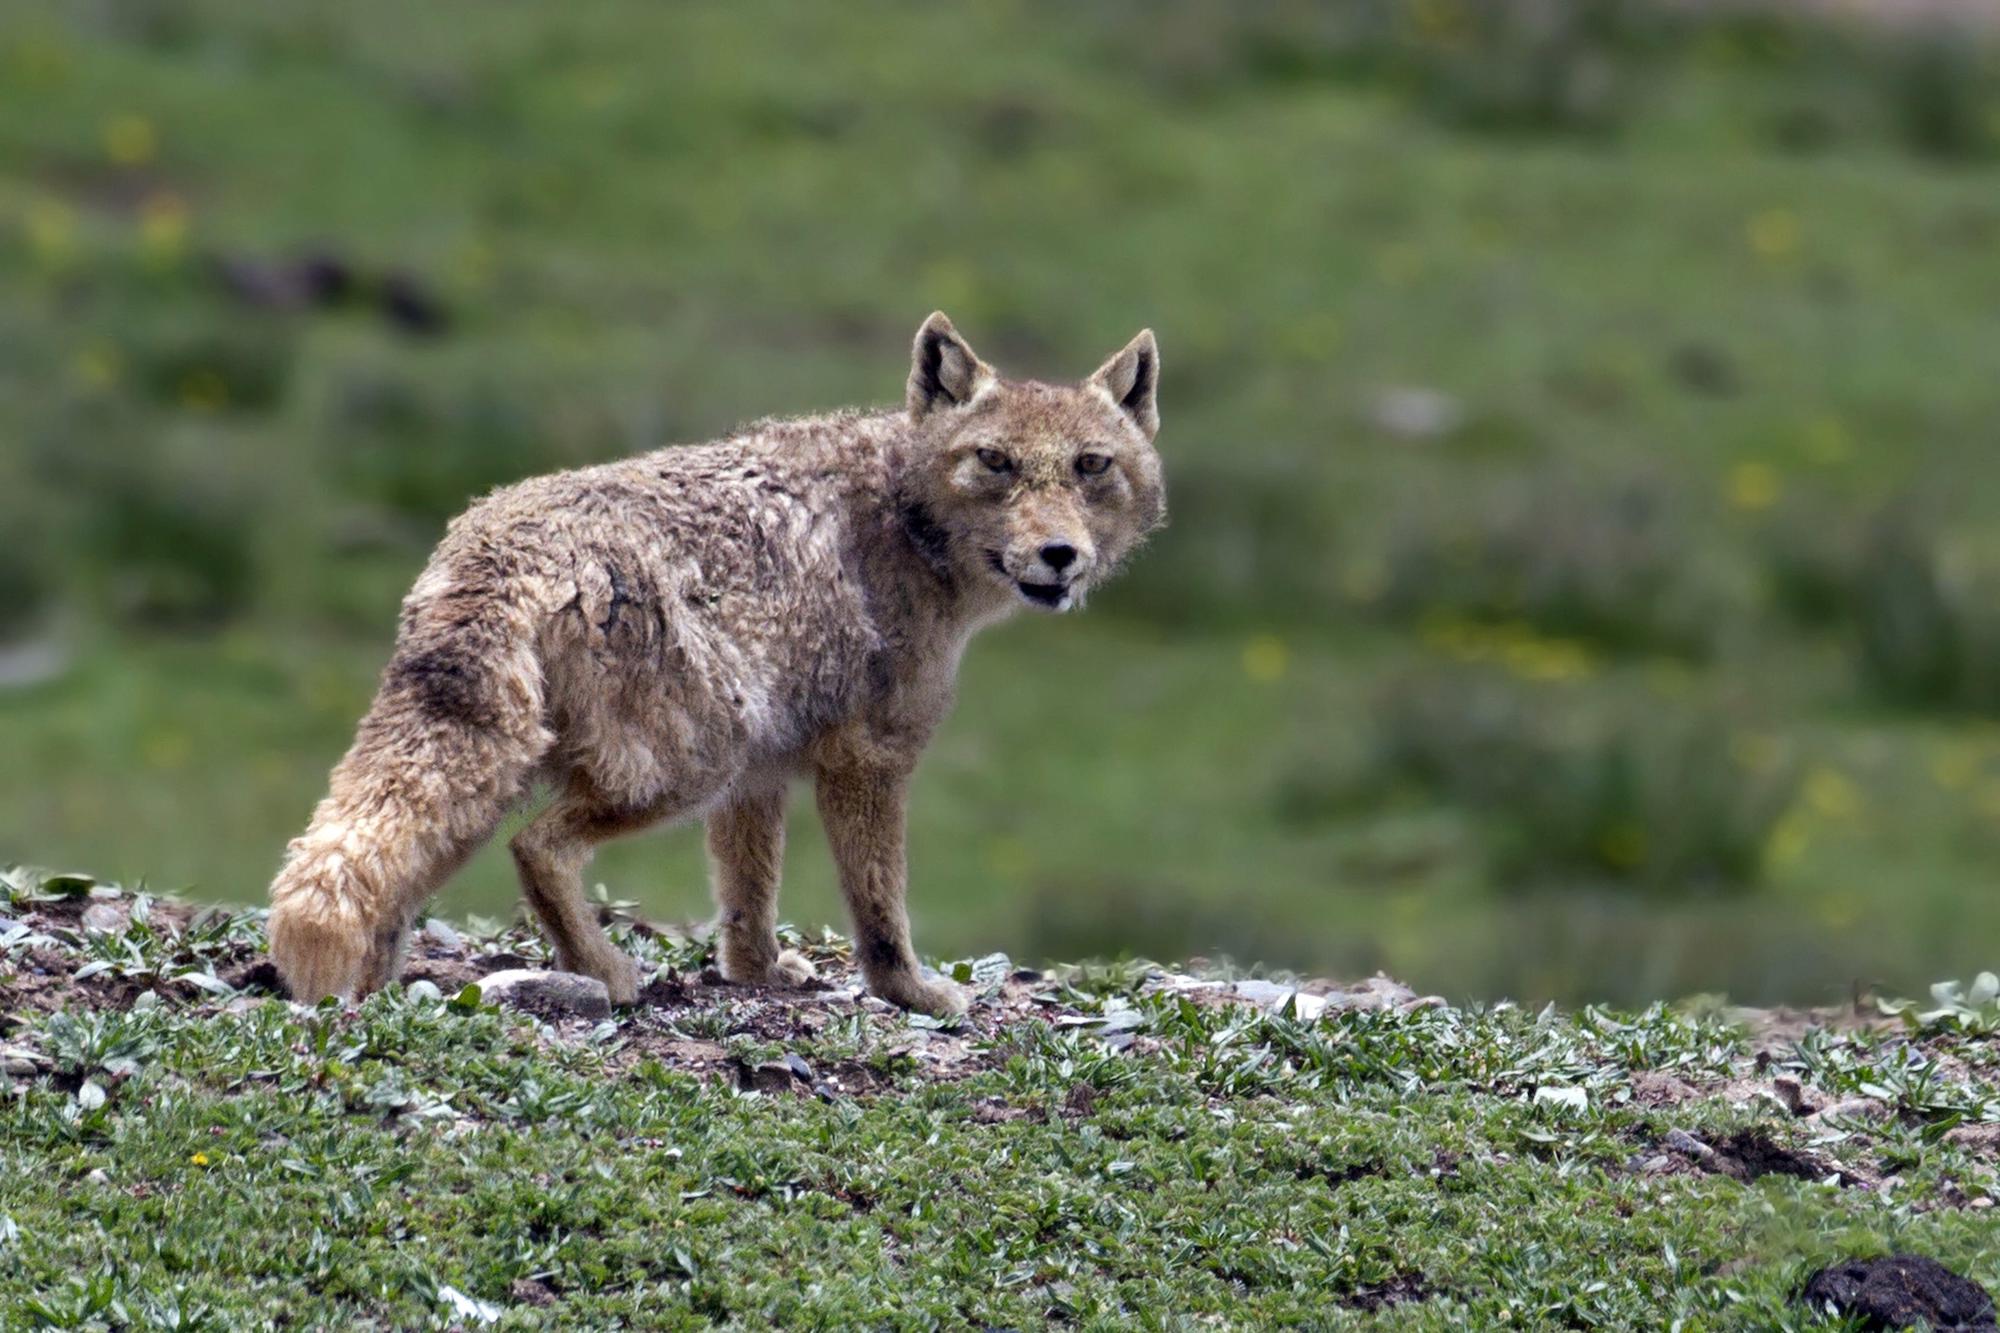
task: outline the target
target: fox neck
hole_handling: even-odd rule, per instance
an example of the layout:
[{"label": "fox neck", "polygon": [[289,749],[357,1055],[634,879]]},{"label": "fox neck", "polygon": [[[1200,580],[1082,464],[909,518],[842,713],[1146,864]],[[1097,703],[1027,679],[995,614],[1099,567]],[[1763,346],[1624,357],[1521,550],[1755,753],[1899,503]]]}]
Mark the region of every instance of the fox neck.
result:
[{"label": "fox neck", "polygon": [[869,561],[871,576],[896,584],[888,604],[963,635],[1004,616],[1016,606],[1014,597],[988,579],[966,571],[954,552],[952,539],[920,496],[904,484],[905,458],[922,443],[905,438],[887,450],[887,485],[880,557]]}]

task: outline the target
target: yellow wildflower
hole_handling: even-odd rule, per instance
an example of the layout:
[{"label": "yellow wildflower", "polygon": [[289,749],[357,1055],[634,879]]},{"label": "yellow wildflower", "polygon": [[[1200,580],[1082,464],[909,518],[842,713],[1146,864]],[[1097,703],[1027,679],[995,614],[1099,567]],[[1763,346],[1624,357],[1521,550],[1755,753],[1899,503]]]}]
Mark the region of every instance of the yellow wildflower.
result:
[{"label": "yellow wildflower", "polygon": [[1838,770],[1825,766],[1818,766],[1809,773],[1804,784],[1804,793],[1808,805],[1816,813],[1829,819],[1845,819],[1857,814],[1862,806],[1861,794],[1853,782]]},{"label": "yellow wildflower", "polygon": [[148,257],[156,261],[169,261],[179,257],[184,250],[188,229],[189,211],[185,202],[180,196],[170,191],[159,191],[148,195],[141,203],[139,211],[139,231],[142,248]]},{"label": "yellow wildflower", "polygon": [[1782,483],[1776,470],[1766,463],[1750,461],[1739,464],[1730,471],[1726,488],[1726,496],[1731,506],[1742,511],[1760,511],[1770,508],[1781,497]]},{"label": "yellow wildflower", "polygon": [[71,364],[77,381],[87,387],[100,390],[109,388],[117,382],[122,372],[122,358],[116,346],[106,342],[95,342],[79,351]]},{"label": "yellow wildflower", "polygon": [[1264,634],[1252,637],[1244,646],[1241,657],[1242,669],[1254,682],[1265,683],[1275,682],[1285,675],[1289,664],[1289,652],[1284,642],[1275,636]]},{"label": "yellow wildflower", "polygon": [[1800,237],[1800,225],[1797,216],[1788,210],[1777,208],[1763,211],[1753,216],[1745,226],[1751,248],[1761,257],[1773,261],[1785,259],[1797,251]]},{"label": "yellow wildflower", "polygon": [[115,164],[128,167],[142,165],[152,160],[158,151],[158,133],[153,124],[143,116],[132,114],[120,114],[108,118],[103,124],[102,137],[106,156]]}]

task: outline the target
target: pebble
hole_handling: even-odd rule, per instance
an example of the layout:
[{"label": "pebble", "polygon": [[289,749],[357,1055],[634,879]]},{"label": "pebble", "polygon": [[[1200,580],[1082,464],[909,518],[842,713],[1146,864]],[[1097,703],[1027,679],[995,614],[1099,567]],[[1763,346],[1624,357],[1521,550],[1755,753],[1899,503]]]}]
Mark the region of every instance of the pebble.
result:
[{"label": "pebble", "polygon": [[1386,433],[1408,440],[1427,440],[1441,437],[1456,429],[1463,419],[1465,413],[1455,398],[1436,389],[1418,386],[1399,386],[1381,390],[1370,405],[1369,416],[1373,424]]},{"label": "pebble", "polygon": [[14,1077],[34,1077],[48,1062],[46,1058],[27,1048],[9,1046],[0,1048],[0,1070]]},{"label": "pebble", "polygon": [[1714,1150],[1704,1142],[1683,1130],[1671,1129],[1666,1136],[1665,1145],[1672,1150],[1697,1159],[1705,1158],[1712,1155]]},{"label": "pebble", "polygon": [[539,1016],[577,1017],[601,1020],[610,1016],[611,1006],[607,989],[601,981],[574,973],[520,969],[509,969],[484,976],[478,982],[482,1002],[505,1005],[535,1013]]},{"label": "pebble", "polygon": [[459,932],[442,919],[432,918],[427,921],[424,931],[426,938],[439,947],[452,952],[462,952],[463,942]]},{"label": "pebble", "polygon": [[81,914],[81,924],[85,930],[108,935],[124,935],[130,926],[130,906],[122,901],[108,900],[90,903]]},{"label": "pebble", "polygon": [[1889,1107],[1878,1099],[1866,1097],[1855,1097],[1842,1100],[1825,1107],[1819,1112],[1820,1118],[1828,1120],[1837,1119],[1848,1119],[1872,1122],[1880,1122],[1889,1119],[1891,1114]]}]

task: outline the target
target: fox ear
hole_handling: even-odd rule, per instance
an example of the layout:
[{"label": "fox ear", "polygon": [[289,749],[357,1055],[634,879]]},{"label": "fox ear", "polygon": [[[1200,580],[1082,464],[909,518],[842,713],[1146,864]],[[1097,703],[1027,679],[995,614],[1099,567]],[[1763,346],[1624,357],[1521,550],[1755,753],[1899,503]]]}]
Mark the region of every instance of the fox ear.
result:
[{"label": "fox ear", "polygon": [[1153,331],[1147,329],[1142,331],[1092,375],[1086,383],[1101,390],[1140,427],[1149,440],[1156,436],[1159,424],[1157,401],[1159,355]]},{"label": "fox ear", "polygon": [[918,419],[937,409],[967,405],[994,376],[992,369],[980,360],[943,312],[933,312],[918,331],[913,345],[912,366],[907,387],[907,401],[911,418]]}]

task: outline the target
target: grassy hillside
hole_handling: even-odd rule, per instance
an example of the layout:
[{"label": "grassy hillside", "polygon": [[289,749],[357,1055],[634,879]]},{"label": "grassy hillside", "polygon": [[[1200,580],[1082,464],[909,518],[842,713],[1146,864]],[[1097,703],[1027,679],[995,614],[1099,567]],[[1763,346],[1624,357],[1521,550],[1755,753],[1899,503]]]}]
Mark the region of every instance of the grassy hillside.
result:
[{"label": "grassy hillside", "polygon": [[947,965],[980,993],[963,1026],[943,1028],[856,997],[844,940],[804,936],[831,988],[784,996],[715,982],[706,945],[622,922],[614,932],[655,970],[640,1005],[602,1021],[531,1016],[480,1002],[479,977],[544,957],[533,935],[426,930],[402,983],[354,1008],[290,1006],[267,990],[258,918],[10,871],[0,903],[0,1309],[5,1327],[757,1327],[1502,1327],[1834,1328],[1795,1304],[1808,1271],[1851,1254],[1929,1254],[1990,1288],[2000,1279],[1990,1240],[2000,1136],[1994,1001],[1982,992],[1894,1022],[1878,1013],[1445,1007],[1382,981],[1365,988],[1233,983],[1133,964],[1021,972],[1000,956]]},{"label": "grassy hillside", "polygon": [[[403,591],[445,518],[486,487],[529,472],[708,435],[746,417],[897,396],[915,323],[943,306],[989,358],[1019,373],[1080,375],[1142,324],[1159,329],[1174,526],[1082,619],[1015,623],[977,644],[914,808],[915,910],[926,947],[1044,957],[1202,950],[1343,974],[1382,966],[1447,995],[1641,999],[1700,990],[1820,1002],[1873,980],[1903,991],[1991,964],[2000,908],[1989,882],[2000,844],[2000,632],[1995,585],[2000,318],[2000,78],[1980,44],[1742,20],[1667,23],[1639,5],[1572,6],[1548,29],[1517,5],[1274,6],[1231,19],[1202,6],[907,8],[494,3],[430,15],[397,5],[152,0],[121,6],[16,5],[0,44],[0,679],[0,743],[0,856],[91,866],[232,902],[256,901],[365,703]],[[596,876],[661,917],[705,910],[697,838],[614,846]],[[801,808],[786,911],[800,921],[839,920],[827,862]],[[506,914],[515,896],[505,855],[490,851],[449,890],[443,911]]]}]

